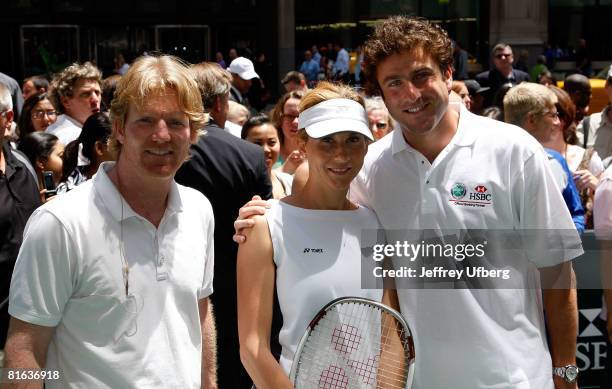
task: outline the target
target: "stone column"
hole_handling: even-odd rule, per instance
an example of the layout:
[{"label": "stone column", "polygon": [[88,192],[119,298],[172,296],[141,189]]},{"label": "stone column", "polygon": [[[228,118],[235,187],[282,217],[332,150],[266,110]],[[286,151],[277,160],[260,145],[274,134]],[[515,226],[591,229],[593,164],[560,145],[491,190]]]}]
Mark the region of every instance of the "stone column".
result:
[{"label": "stone column", "polygon": [[490,7],[490,20],[489,43],[491,49],[497,42],[503,42],[511,45],[517,61],[521,50],[525,49],[529,51],[529,67],[535,65],[537,55],[541,54],[544,45],[548,40],[548,0],[491,0]]},{"label": "stone column", "polygon": [[[288,71],[295,70],[295,0],[277,0],[278,10],[278,70],[276,83],[282,89],[280,85],[280,81]],[[284,89],[280,91],[284,94]]]}]

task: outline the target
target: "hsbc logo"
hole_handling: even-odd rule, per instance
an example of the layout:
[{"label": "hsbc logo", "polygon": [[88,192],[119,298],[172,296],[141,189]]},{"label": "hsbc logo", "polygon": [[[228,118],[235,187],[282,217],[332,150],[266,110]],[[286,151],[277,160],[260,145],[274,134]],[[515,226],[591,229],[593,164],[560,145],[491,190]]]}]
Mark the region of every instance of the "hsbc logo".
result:
[{"label": "hsbc logo", "polygon": [[456,206],[476,208],[486,208],[492,206],[493,195],[487,186],[480,184],[473,186],[468,186],[461,183],[455,183],[450,188],[450,196],[449,201]]},{"label": "hsbc logo", "polygon": [[493,196],[489,193],[485,193],[489,190],[483,185],[478,185],[472,190],[475,191],[469,194],[469,198],[470,200],[479,201],[485,201],[490,202]]}]

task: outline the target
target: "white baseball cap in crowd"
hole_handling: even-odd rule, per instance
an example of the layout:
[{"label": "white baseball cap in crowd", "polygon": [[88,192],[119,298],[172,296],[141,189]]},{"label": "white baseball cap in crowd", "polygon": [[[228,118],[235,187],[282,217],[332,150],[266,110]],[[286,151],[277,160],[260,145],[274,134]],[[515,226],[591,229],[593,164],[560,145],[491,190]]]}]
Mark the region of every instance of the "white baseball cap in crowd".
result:
[{"label": "white baseball cap in crowd", "polygon": [[258,74],[255,72],[254,67],[252,61],[244,57],[236,57],[230,64],[228,68],[229,72],[236,74],[244,80],[250,80],[254,78],[259,78]]},{"label": "white baseball cap in crowd", "polygon": [[369,139],[374,140],[373,136],[370,130],[366,112],[363,106],[357,102],[353,100],[342,98],[337,98],[324,101],[309,108],[300,113],[298,119],[298,128],[304,128],[309,136],[313,138],[319,138],[340,132],[345,132],[347,131],[360,133]]}]

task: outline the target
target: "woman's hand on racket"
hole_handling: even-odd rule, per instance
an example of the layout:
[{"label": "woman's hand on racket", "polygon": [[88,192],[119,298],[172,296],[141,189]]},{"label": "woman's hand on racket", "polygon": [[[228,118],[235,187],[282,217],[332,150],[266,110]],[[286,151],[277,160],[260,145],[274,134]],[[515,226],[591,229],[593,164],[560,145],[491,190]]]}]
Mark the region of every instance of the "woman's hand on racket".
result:
[{"label": "woman's hand on racket", "polygon": [[270,206],[266,200],[262,200],[260,196],[256,195],[240,209],[238,216],[234,223],[235,233],[233,236],[233,240],[237,243],[243,243],[246,241],[246,237],[241,232],[246,228],[251,228],[254,226],[254,222],[251,218],[256,215],[264,215],[266,211]]}]

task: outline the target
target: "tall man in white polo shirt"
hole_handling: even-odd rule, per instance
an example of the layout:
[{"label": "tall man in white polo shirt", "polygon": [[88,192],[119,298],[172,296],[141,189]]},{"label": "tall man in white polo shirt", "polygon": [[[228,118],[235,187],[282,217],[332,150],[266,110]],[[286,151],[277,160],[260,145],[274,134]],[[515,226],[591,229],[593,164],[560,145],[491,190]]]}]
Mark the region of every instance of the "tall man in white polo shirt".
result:
[{"label": "tall man in white polo shirt", "polygon": [[[444,30],[422,19],[393,17],[379,25],[364,47],[364,65],[370,94],[381,94],[391,114],[401,127],[392,134],[371,145],[361,172],[350,190],[358,202],[374,209],[385,230],[556,229],[574,229],[572,221],[547,165],[546,156],[538,142],[519,128],[474,115],[461,106],[453,107],[448,99],[452,78],[452,44]],[[557,248],[557,255],[540,256],[525,253],[529,264],[528,284],[522,289],[397,290],[401,311],[413,329],[417,356],[414,387],[419,389],[442,388],[466,389],[485,388],[574,388],[577,312],[575,288],[539,290],[539,274],[545,267],[555,265],[566,285],[570,285],[573,275],[570,259],[582,253],[581,248],[550,247],[544,254]],[[490,194],[489,200],[476,207],[468,201],[455,201],[473,192]],[[548,326],[544,325],[542,310],[546,312]],[[550,353],[546,338],[546,331],[550,337]]]},{"label": "tall man in white polo shirt", "polygon": [[101,93],[101,71],[90,62],[81,64],[75,63],[67,67],[53,79],[50,94],[51,101],[60,114],[56,122],[48,127],[45,131],[58,137],[61,143],[66,145],[79,137],[82,126],[89,116],[100,111]]},{"label": "tall man in white polo shirt", "polygon": [[191,70],[177,59],[169,56],[149,57],[136,61],[119,82],[111,110],[113,130],[110,144],[120,152],[117,163],[103,163],[93,180],[39,208],[30,219],[11,283],[9,312],[12,317],[6,349],[5,369],[44,368],[56,373],[60,380],[46,379],[46,388],[216,388],[214,330],[208,298],[212,292],[214,219],[210,202],[197,191],[175,184],[174,177],[205,121],[199,90]]}]

